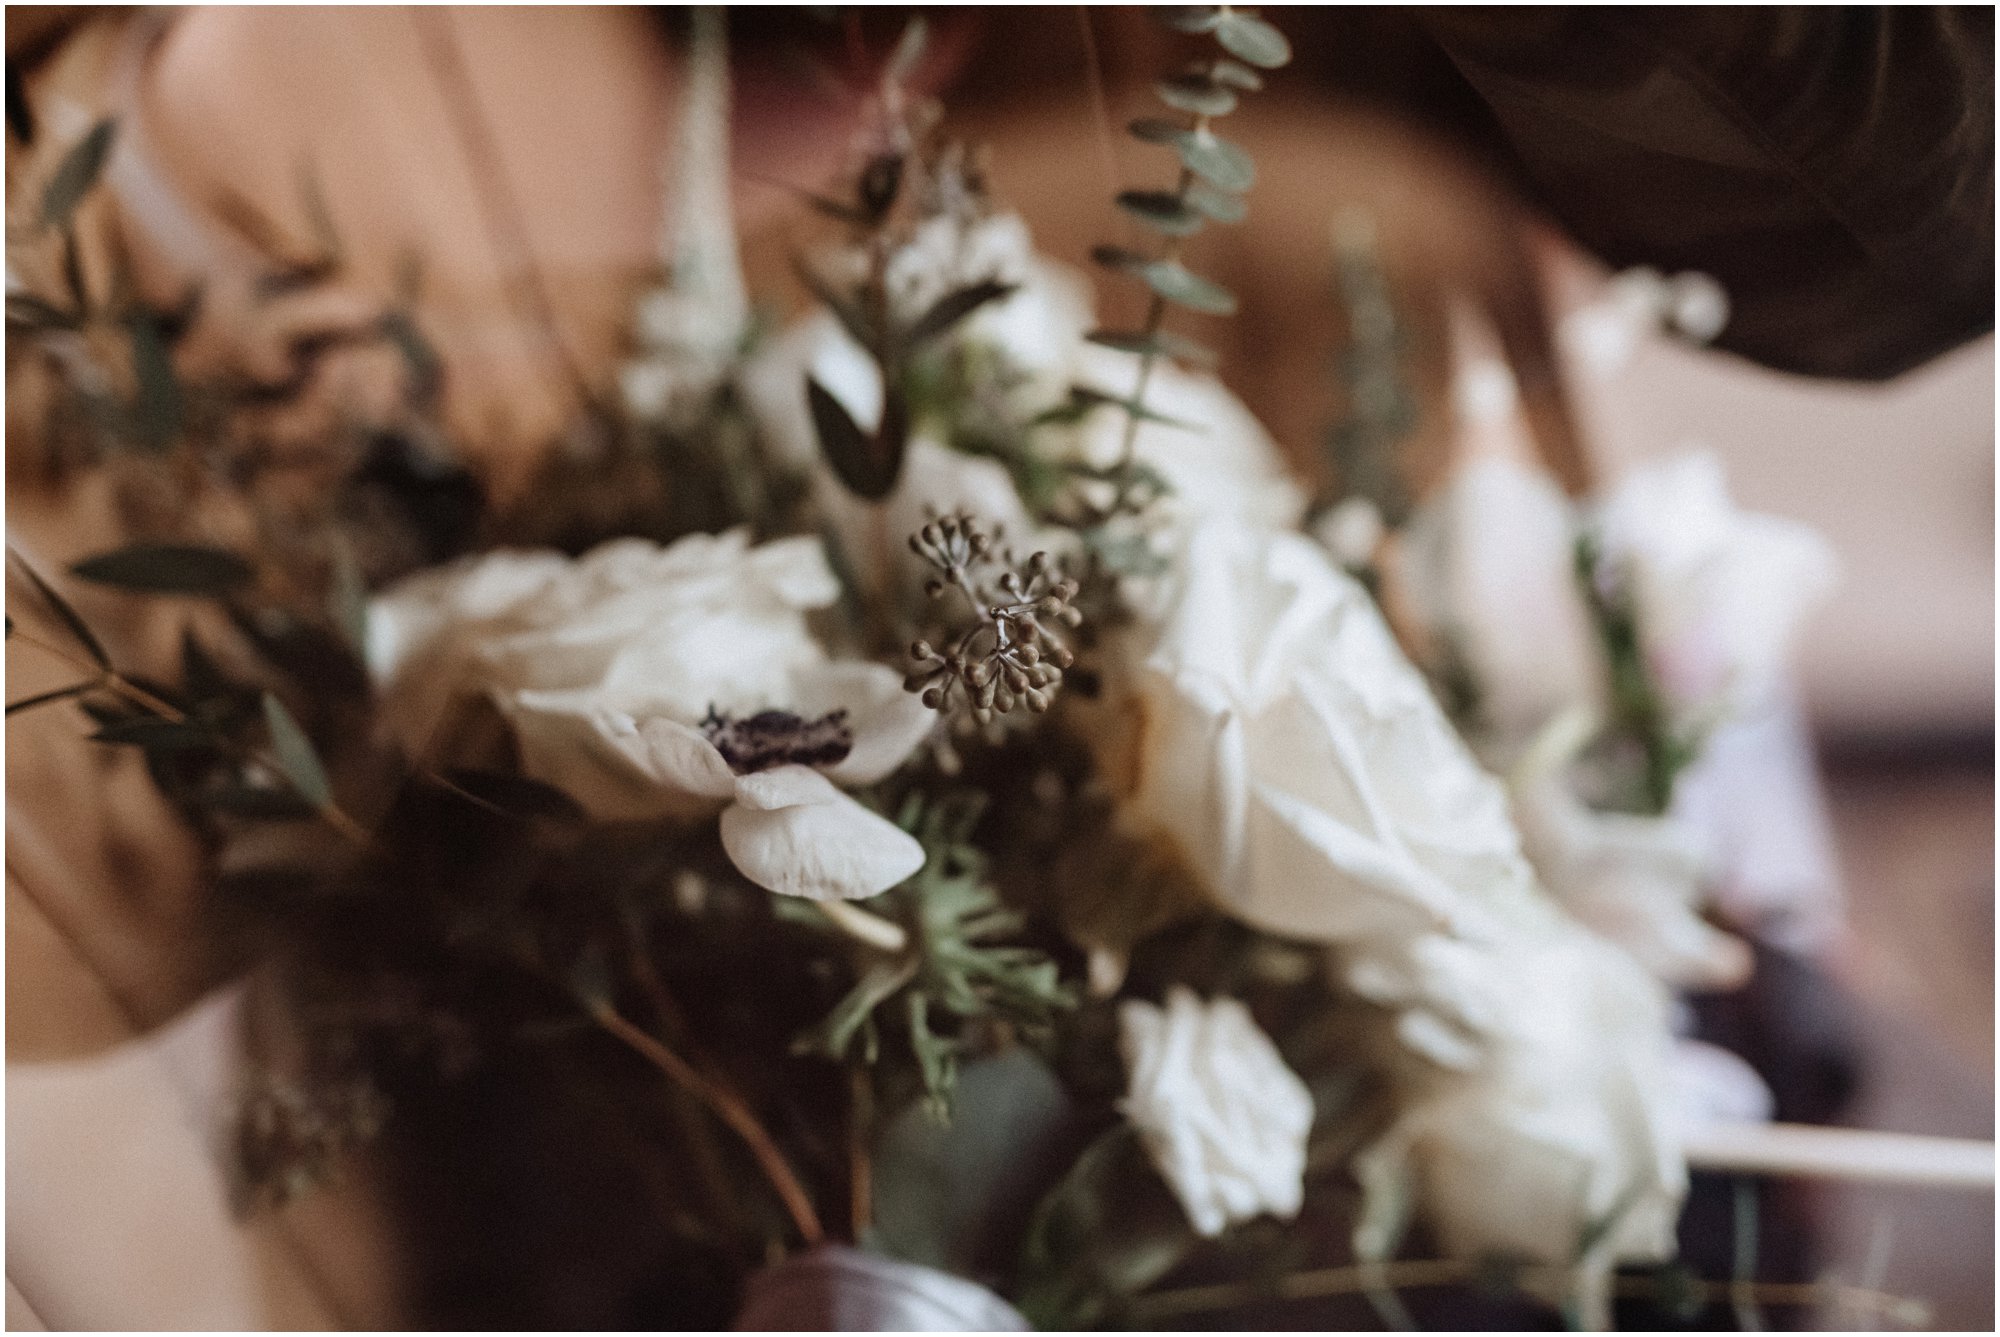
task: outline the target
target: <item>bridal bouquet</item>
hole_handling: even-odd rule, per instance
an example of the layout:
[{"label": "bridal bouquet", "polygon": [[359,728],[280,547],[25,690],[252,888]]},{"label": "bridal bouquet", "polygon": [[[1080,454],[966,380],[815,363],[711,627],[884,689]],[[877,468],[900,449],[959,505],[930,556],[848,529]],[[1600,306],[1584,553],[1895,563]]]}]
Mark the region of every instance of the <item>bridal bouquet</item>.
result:
[{"label": "bridal bouquet", "polygon": [[[277,498],[241,461],[259,386],[179,370],[172,316],[90,293],[60,262],[103,145],[86,143],[59,167],[9,269],[9,384],[37,377],[51,414],[107,468],[201,502],[142,510],[149,538],[77,565],[86,582],[193,601],[176,682],[124,675],[68,601],[31,569],[49,645],[84,673],[64,699],[91,713],[99,745],[135,748],[209,851],[218,902],[278,966],[296,1042],[246,1091],[238,1144],[246,1206],[297,1192],[396,1112],[398,1092],[467,1072],[507,1045],[577,1045],[610,1092],[652,1083],[668,1234],[750,1326],[1067,1327],[1156,1323],[1272,1299],[1354,1291],[1397,1319],[1402,1284],[1501,1284],[1605,1323],[1616,1270],[1695,1310],[1710,1289],[1672,1264],[1683,1191],[1669,987],[1729,975],[1728,941],[1697,914],[1698,873],[1653,822],[1712,715],[1769,676],[1818,551],[1791,529],[1733,513],[1709,462],[1672,463],[1578,509],[1532,472],[1473,467],[1407,519],[1395,564],[1331,527],[1175,314],[1235,307],[1194,265],[1201,233],[1243,217],[1255,166],[1220,126],[1290,54],[1273,24],[1229,6],[1162,10],[1189,57],[1131,133],[1158,151],[1162,181],[1115,200],[1154,244],[1098,248],[1099,267],[1145,297],[1137,325],[1101,328],[1086,279],[1046,259],[905,82],[921,32],[888,61],[869,131],[837,185],[805,202],[826,233],[797,257],[814,309],[783,329],[753,318],[727,216],[726,58],[716,14],[696,17],[676,193],[682,223],[668,274],[639,302],[635,351],[594,424],[599,463],[564,461],[518,510],[442,534],[433,359],[403,312],[363,330],[408,363],[403,415]],[[378,497],[388,476],[431,481],[403,512]],[[101,335],[130,357],[95,377]],[[1434,683],[1476,684],[1449,714]]]}]

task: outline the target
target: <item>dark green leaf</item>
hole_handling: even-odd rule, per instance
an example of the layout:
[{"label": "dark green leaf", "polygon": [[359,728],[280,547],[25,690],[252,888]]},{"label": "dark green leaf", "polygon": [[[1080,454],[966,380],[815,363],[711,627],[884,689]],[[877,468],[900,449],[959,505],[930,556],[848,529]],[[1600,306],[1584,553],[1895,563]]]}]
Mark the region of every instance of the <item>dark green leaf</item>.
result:
[{"label": "dark green leaf", "polygon": [[908,345],[915,346],[947,332],[977,309],[989,303],[1009,297],[1017,290],[1018,285],[986,280],[953,291],[940,298],[905,332],[904,339]]},{"label": "dark green leaf", "polygon": [[266,692],[263,697],[263,710],[276,762],[296,793],[316,810],[323,810],[332,804],[332,792],[328,776],[309,738],[286,707],[273,694]]},{"label": "dark green leaf", "polygon": [[[1164,330],[1151,333],[1098,330],[1087,336],[1090,342],[1119,351],[1141,356],[1149,353],[1170,358],[1199,367],[1212,367],[1219,360],[1214,352],[1198,342]],[[1141,415],[1161,421],[1171,421],[1147,411]],[[1126,401],[1112,400],[1122,405]]]},{"label": "dark green leaf", "polygon": [[1221,19],[1221,10],[1214,6],[1150,6],[1149,12],[1156,22],[1167,28],[1178,32],[1199,34],[1213,31]]},{"label": "dark green leaf", "polygon": [[1116,204],[1142,223],[1168,236],[1183,237],[1197,233],[1206,223],[1205,217],[1174,193],[1160,191],[1124,191],[1116,197]]},{"label": "dark green leaf", "polygon": [[1228,52],[1251,65],[1266,69],[1282,67],[1291,59],[1291,48],[1283,33],[1269,23],[1253,15],[1239,11],[1231,11],[1223,14],[1214,30],[1215,38]]},{"label": "dark green leaf", "polygon": [[1191,183],[1183,198],[1189,205],[1218,222],[1229,223],[1241,222],[1247,211],[1246,204],[1242,197],[1216,188],[1206,181],[1196,180]]},{"label": "dark green leaf", "polygon": [[1203,71],[1192,71],[1155,83],[1155,93],[1171,108],[1196,115],[1211,117],[1226,115],[1236,108],[1238,100],[1235,92],[1217,83]]},{"label": "dark green leaf", "polygon": [[953,1120],[944,1125],[930,1115],[921,1101],[912,1103],[883,1129],[873,1160],[875,1219],[870,1244],[896,1257],[963,1275],[977,1275],[1005,1259],[992,1257],[997,1243],[1017,1238],[1035,1194],[1056,1177],[1061,1167],[1051,1159],[1061,1151],[1068,1125],[1069,1100],[1048,1067],[1026,1049],[1015,1049],[967,1064],[959,1075]]},{"label": "dark green leaf", "polygon": [[220,595],[248,583],[255,573],[243,558],[226,550],[197,545],[140,543],[80,561],[70,569],[80,578],[125,589],[157,593]]},{"label": "dark green leaf", "polygon": [[1211,75],[1218,83],[1244,91],[1257,91],[1263,88],[1263,80],[1255,71],[1234,61],[1220,58],[1211,67]]},{"label": "dark green leaf", "polygon": [[1238,306],[1235,297],[1225,289],[1189,270],[1178,261],[1160,260],[1147,265],[1139,275],[1153,292],[1164,299],[1200,312],[1222,315],[1232,314]]},{"label": "dark green leaf", "polygon": [[183,411],[183,395],[173,364],[167,335],[159,319],[149,311],[140,310],[130,321],[131,356],[137,390],[133,412],[141,444],[154,453],[165,451],[180,434]]},{"label": "dark green leaf", "polygon": [[77,640],[91,660],[101,668],[110,669],[109,655],[82,618],[67,601],[54,590],[11,544],[6,551],[43,600]]},{"label": "dark green leaf", "polygon": [[1020,1308],[1037,1328],[1071,1329],[1092,1326],[1112,1303],[1151,1286],[1175,1267],[1197,1242],[1183,1210],[1152,1167],[1130,1125],[1121,1121],[1093,1142],[1039,1206],[1027,1232]]},{"label": "dark green leaf", "polygon": [[1250,155],[1238,145],[1204,132],[1194,132],[1176,145],[1183,166],[1220,190],[1239,194],[1248,191],[1255,182],[1255,167]]},{"label": "dark green leaf", "polygon": [[1147,117],[1131,121],[1127,129],[1133,136],[1148,143],[1176,145],[1183,139],[1192,134],[1192,130],[1181,123],[1163,118]]},{"label": "dark green leaf", "polygon": [[45,692],[7,704],[5,711],[7,716],[39,706],[70,698],[95,689],[100,686],[99,682],[93,680],[74,684]]},{"label": "dark green leaf", "polygon": [[906,410],[893,385],[885,391],[882,423],[874,434],[866,433],[856,424],[843,405],[815,379],[807,377],[808,405],[821,447],[836,474],[847,488],[866,500],[877,501],[891,493],[899,475],[907,434]]},{"label": "dark green leaf", "polygon": [[108,158],[115,134],[115,123],[108,119],[99,122],[74,146],[65,154],[45,188],[42,196],[40,218],[43,227],[66,227],[75,210],[97,181]]},{"label": "dark green leaf", "polygon": [[1092,248],[1090,254],[1092,261],[1101,266],[1118,272],[1139,276],[1153,261],[1153,257],[1126,248],[1110,245],[1100,245]]},{"label": "dark green leaf", "polygon": [[216,740],[209,730],[197,722],[186,720],[173,720],[152,716],[141,716],[102,726],[90,737],[95,742],[138,746],[147,751],[182,751],[214,747]]}]

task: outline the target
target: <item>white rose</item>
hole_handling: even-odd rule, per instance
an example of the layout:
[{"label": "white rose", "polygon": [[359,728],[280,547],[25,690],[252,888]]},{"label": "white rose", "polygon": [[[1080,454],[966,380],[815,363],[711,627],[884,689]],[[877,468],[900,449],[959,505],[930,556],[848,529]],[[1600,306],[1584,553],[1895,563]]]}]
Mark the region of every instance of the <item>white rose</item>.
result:
[{"label": "white rose", "polygon": [[1647,659],[1672,699],[1684,709],[1735,713],[1758,702],[1778,680],[1803,621],[1832,590],[1838,565],[1828,544],[1815,531],[1793,521],[1738,510],[1728,496],[1720,461],[1703,451],[1663,459],[1632,471],[1611,491],[1594,521],[1611,578],[1629,581]]},{"label": "white rose", "polygon": [[1501,455],[1468,460],[1411,518],[1392,573],[1395,585],[1429,647],[1425,658],[1456,654],[1475,685],[1483,733],[1503,756],[1562,709],[1603,699],[1603,653],[1577,585],[1574,554],[1575,522],[1570,502],[1546,473]]},{"label": "white rose", "polygon": [[1223,906],[1260,929],[1322,942],[1440,929],[1534,895],[1500,786],[1478,767],[1390,636],[1368,594],[1307,538],[1214,520],[1194,526],[1165,586],[1158,616],[1142,620],[1113,644],[1113,680],[1129,694],[1096,732],[1109,776],[1128,778],[1124,817],[1172,844]]},{"label": "white rose", "polygon": [[743,532],[687,538],[665,548],[638,539],[615,540],[574,561],[553,553],[496,553],[420,575],[383,594],[370,609],[370,664],[384,689],[385,719],[408,753],[424,757],[458,702],[488,699],[513,727],[524,773],[564,789],[595,817],[606,820],[686,819],[721,813],[723,844],[741,871],[759,885],[789,894],[851,898],[887,890],[922,865],[918,842],[839,791],[877,781],[896,769],[931,727],[932,718],[885,665],[831,661],[806,629],[805,612],[831,604],[839,591],[815,540],[792,538],[752,548]]},{"label": "white rose", "polygon": [[[1131,693],[1096,734],[1106,775],[1126,777],[1124,819],[1175,847],[1221,906],[1260,929],[1335,946],[1337,966],[1352,989],[1396,1012],[1396,1034],[1428,1064],[1414,1066],[1406,1117],[1378,1156],[1380,1165],[1413,1166],[1421,1201],[1451,1246],[1554,1252],[1556,1235],[1572,1246],[1592,1211],[1634,1189],[1647,1206],[1605,1244],[1605,1258],[1652,1256],[1682,1191],[1677,1144],[1654,1136],[1649,1103],[1661,1081],[1667,1035],[1665,996],[1628,958],[1567,918],[1535,885],[1498,783],[1480,769],[1394,643],[1367,594],[1306,538],[1211,521],[1192,527],[1158,612],[1113,643],[1113,680]],[[1488,1160],[1469,1171],[1431,1172],[1477,1154]],[[1118,755],[1126,738],[1136,738],[1136,756]]]},{"label": "white rose", "polygon": [[1128,1094],[1120,1107],[1137,1129],[1145,1149],[1202,1236],[1215,1236],[1231,1225],[1266,1212],[1290,1219],[1302,1204],[1307,1137],[1315,1114],[1311,1095],[1238,1000],[1224,998],[1203,1004],[1191,991],[1176,986],[1163,1009],[1137,1000],[1120,1005],[1121,1047],[1129,1073]]},{"label": "white rose", "polygon": [[[1664,995],[1621,951],[1553,915],[1541,931],[1517,933],[1481,952],[1460,954],[1460,967],[1485,978],[1460,982],[1459,993],[1498,1002],[1483,1015],[1487,1026],[1482,1061],[1469,1071],[1441,1070],[1411,1083],[1408,1099],[1389,1133],[1357,1158],[1356,1170],[1369,1199],[1355,1245],[1362,1256],[1379,1256],[1393,1243],[1392,1204],[1416,1200],[1448,1256],[1520,1258],[1557,1265],[1577,1260],[1580,1297],[1590,1310],[1601,1310],[1608,1273],[1618,1262],[1670,1258],[1686,1179],[1679,1144]],[[1578,1260],[1579,1246],[1593,1233],[1596,1240]]]}]

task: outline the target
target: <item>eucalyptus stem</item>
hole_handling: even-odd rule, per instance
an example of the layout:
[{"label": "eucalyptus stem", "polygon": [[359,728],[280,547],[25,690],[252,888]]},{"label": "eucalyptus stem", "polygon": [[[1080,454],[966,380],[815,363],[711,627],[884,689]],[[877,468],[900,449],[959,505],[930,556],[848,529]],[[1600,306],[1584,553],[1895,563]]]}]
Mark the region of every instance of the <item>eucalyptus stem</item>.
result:
[{"label": "eucalyptus stem", "polygon": [[[1134,388],[1129,401],[1123,406],[1126,417],[1118,464],[1119,504],[1123,503],[1128,492],[1141,419],[1140,412],[1158,357],[1156,339],[1164,322],[1168,301],[1155,292],[1150,298],[1142,332],[1146,345],[1141,353]],[[1194,180],[1194,173],[1183,166],[1173,193],[1176,203],[1185,206],[1188,192]],[[1170,263],[1178,260],[1184,247],[1184,237],[1174,236],[1165,239],[1160,258]],[[1199,116],[1192,131],[1198,135],[1208,132],[1210,117]]]}]

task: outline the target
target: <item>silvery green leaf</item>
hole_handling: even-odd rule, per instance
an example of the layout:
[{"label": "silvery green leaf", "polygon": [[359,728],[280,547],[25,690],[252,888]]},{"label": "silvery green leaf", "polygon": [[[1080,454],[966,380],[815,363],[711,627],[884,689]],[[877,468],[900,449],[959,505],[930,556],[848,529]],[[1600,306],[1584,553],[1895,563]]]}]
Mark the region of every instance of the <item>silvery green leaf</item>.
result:
[{"label": "silvery green leaf", "polygon": [[295,792],[317,811],[331,806],[332,792],[328,776],[309,738],[293,716],[274,694],[266,692],[262,699],[264,714],[276,762]]},{"label": "silvery green leaf", "polygon": [[1249,154],[1239,146],[1208,133],[1190,133],[1186,139],[1176,145],[1182,162],[1185,167],[1220,190],[1237,193],[1247,192],[1255,182],[1254,164]]},{"label": "silvery green leaf", "polygon": [[1182,197],[1189,205],[1218,222],[1233,223],[1242,221],[1247,211],[1245,202],[1240,196],[1218,189],[1206,181],[1198,180],[1192,183]]},{"label": "silvery green leaf", "polygon": [[1211,74],[1215,82],[1244,91],[1259,91],[1263,86],[1263,80],[1254,70],[1235,61],[1219,58],[1211,68]]},{"label": "silvery green leaf", "polygon": [[1150,12],[1155,21],[1174,31],[1197,34],[1209,32],[1215,29],[1222,16],[1218,6],[1152,6]]},{"label": "silvery green leaf", "polygon": [[43,191],[40,213],[41,224],[45,227],[62,227],[67,225],[75,210],[97,181],[108,158],[115,135],[115,123],[109,119],[100,121],[74,146],[64,155]]},{"label": "silvery green leaf", "polygon": [[989,279],[957,289],[939,298],[904,334],[905,343],[914,346],[945,333],[981,306],[1011,296],[1019,286]]},{"label": "silvery green leaf", "polygon": [[[1217,354],[1198,342],[1164,330],[1157,330],[1152,333],[1107,331],[1099,330],[1088,335],[1088,341],[1106,347],[1136,355],[1152,354],[1167,357],[1205,369],[1215,366]],[[1164,422],[1175,421],[1123,400],[1111,400],[1123,406],[1137,409],[1142,417]]]},{"label": "silvery green leaf", "polygon": [[131,590],[167,594],[220,595],[248,583],[254,574],[249,564],[233,552],[205,546],[167,543],[140,543],[82,560],[71,568],[74,574],[86,580]]},{"label": "silvery green leaf", "polygon": [[1211,117],[1225,115],[1234,110],[1238,100],[1235,93],[1217,83],[1202,71],[1193,71],[1155,83],[1155,92],[1169,107],[1192,114]]},{"label": "silvery green leaf", "polygon": [[1133,136],[1145,142],[1159,144],[1177,144],[1192,133],[1188,127],[1176,121],[1155,117],[1134,119],[1127,128]]},{"label": "silvery green leaf", "polygon": [[1163,260],[1150,263],[1139,276],[1155,294],[1167,300],[1200,312],[1221,315],[1233,314],[1237,307],[1237,301],[1233,294],[1213,282],[1194,273],[1177,261]]},{"label": "silvery green leaf", "polygon": [[1214,30],[1215,39],[1231,54],[1251,65],[1266,69],[1281,67],[1291,59],[1291,48],[1283,33],[1265,20],[1241,11],[1229,11],[1221,16]]},{"label": "silvery green leaf", "polygon": [[1164,191],[1124,191],[1116,197],[1117,205],[1145,225],[1167,236],[1184,237],[1198,232],[1205,224],[1205,216],[1173,193]]}]

